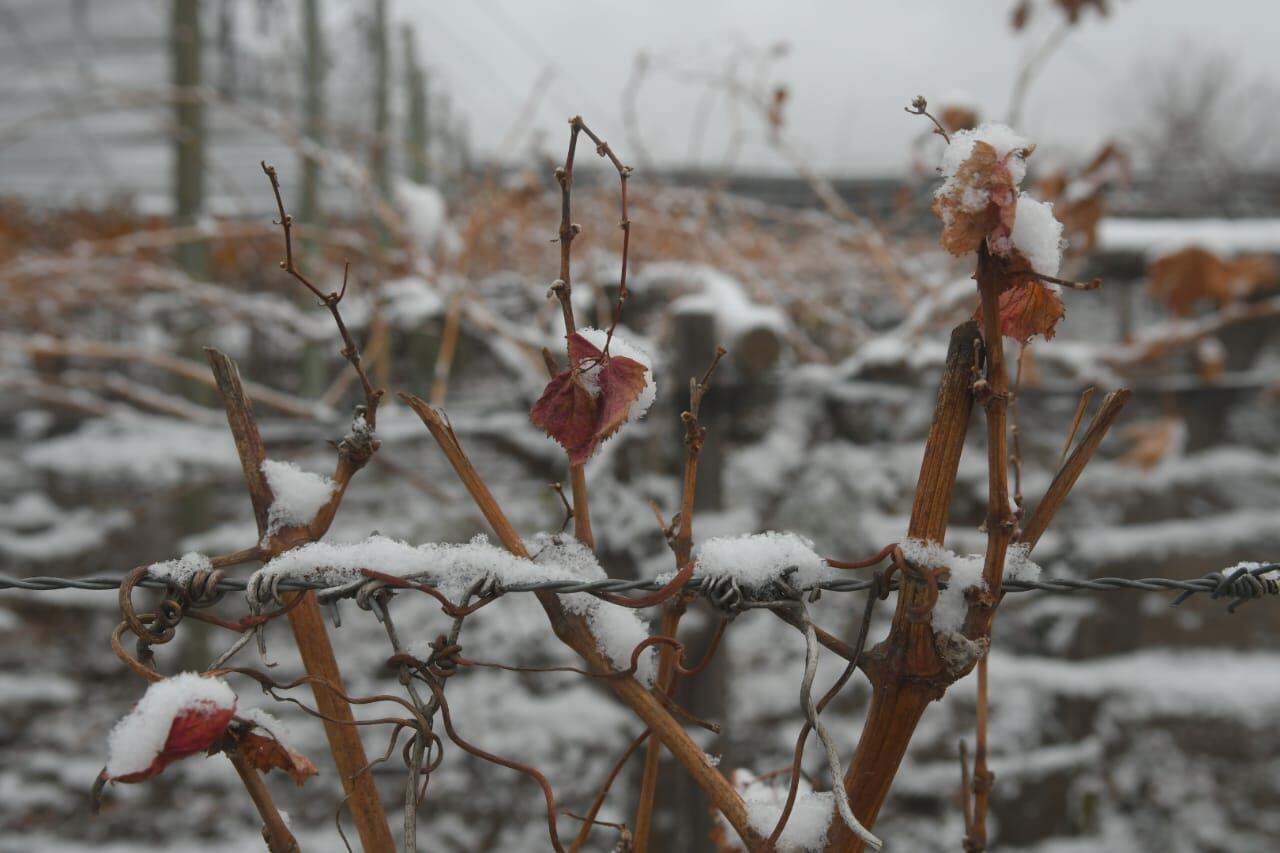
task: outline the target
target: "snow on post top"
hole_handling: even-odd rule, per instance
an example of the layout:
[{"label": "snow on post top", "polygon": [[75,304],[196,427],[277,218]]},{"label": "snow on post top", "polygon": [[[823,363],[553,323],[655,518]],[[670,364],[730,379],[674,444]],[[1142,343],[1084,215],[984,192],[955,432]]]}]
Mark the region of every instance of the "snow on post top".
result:
[{"label": "snow on post top", "polygon": [[135,781],[158,773],[170,762],[207,749],[219,738],[234,714],[237,696],[225,681],[187,672],[153,683],[128,715],[119,721],[108,736],[108,759],[105,771],[107,777],[119,781]]},{"label": "snow on post top", "polygon": [[269,511],[267,536],[271,535],[288,526],[300,526],[309,524],[333,495],[335,483],[329,478],[303,470],[292,462],[265,460],[261,467],[273,494],[273,501]]}]

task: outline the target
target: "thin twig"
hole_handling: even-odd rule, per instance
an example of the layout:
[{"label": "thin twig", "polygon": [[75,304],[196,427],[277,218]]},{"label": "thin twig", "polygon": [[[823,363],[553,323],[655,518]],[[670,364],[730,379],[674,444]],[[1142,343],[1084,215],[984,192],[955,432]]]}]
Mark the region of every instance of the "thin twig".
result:
[{"label": "thin twig", "polygon": [[1057,467],[1060,470],[1071,448],[1090,399],[1096,390],[1094,386],[1089,386],[1082,393],[1075,412],[1072,423],[1062,449]]},{"label": "thin twig", "polygon": [[630,743],[613,767],[601,786],[587,813],[582,819],[583,825],[569,848],[570,853],[578,853],[589,838],[590,832],[596,824],[596,818],[603,806],[612,785],[630,758],[650,736],[650,731],[646,729]]},{"label": "thin twig", "polygon": [[352,366],[361,382],[367,409],[366,417],[371,427],[376,427],[376,413],[379,401],[385,392],[374,388],[367,375],[361,361],[360,351],[346,326],[338,307],[346,293],[348,281],[349,264],[345,265],[341,291],[324,293],[301,272],[295,263],[291,232],[293,224],[292,218],[286,211],[278,175],[274,166],[262,161],[261,166],[271,185],[275,198],[280,218],[278,222],[283,231],[285,246],[285,259],[279,263],[281,268],[307,288],[330,312],[336,324],[344,345],[341,354]]}]

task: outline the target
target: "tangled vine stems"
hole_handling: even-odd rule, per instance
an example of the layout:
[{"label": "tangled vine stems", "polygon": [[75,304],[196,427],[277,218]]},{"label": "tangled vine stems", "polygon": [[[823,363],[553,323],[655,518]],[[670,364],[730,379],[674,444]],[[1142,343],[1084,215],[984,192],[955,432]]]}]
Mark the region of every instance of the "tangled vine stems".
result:
[{"label": "tangled vine stems", "polygon": [[[762,840],[751,827],[742,798],[725,777],[707,761],[705,755],[665,704],[630,675],[602,679],[633,711],[667,747],[744,840],[753,845]],[[461,445],[444,415],[417,397],[402,393],[399,397],[417,413],[491,527],[499,542],[514,555],[529,558],[523,541]],[[589,626],[582,617],[565,611],[558,597],[548,591],[537,591],[536,595],[547,615],[557,636],[585,660],[590,670],[599,673],[610,673],[612,668],[600,648]]]}]

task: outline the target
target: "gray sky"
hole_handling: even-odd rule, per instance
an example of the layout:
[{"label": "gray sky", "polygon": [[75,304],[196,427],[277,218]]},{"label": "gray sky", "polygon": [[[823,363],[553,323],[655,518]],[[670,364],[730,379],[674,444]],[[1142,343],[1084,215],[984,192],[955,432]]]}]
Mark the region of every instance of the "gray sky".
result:
[{"label": "gray sky", "polygon": [[[955,91],[973,96],[987,118],[1005,118],[1017,71],[1061,17],[1043,1],[1028,31],[1015,36],[1007,25],[1014,0],[785,0],[632,0],[476,0],[448,3],[400,0],[398,14],[418,24],[424,52],[437,76],[468,116],[476,151],[492,154],[509,136],[541,73],[552,75],[541,96],[532,102],[531,122],[546,134],[545,149],[559,153],[567,136],[563,119],[578,111],[633,162],[622,120],[622,95],[637,52],[655,56],[655,70],[646,77],[637,102],[644,147],[658,163],[721,162],[733,124],[724,100],[707,101],[704,88],[659,70],[672,67],[720,72],[736,45],[787,43],[791,51],[773,66],[769,79],[789,84],[788,136],[816,167],[836,173],[901,172],[924,122],[901,111],[913,95],[923,93],[936,103]],[[1143,62],[1192,50],[1217,50],[1237,58],[1241,77],[1280,80],[1274,42],[1280,31],[1280,3],[1270,0],[1112,0],[1110,17],[1101,18],[1091,10],[1049,59],[1032,87],[1020,129],[1041,143],[1041,151],[1086,155],[1103,140],[1129,128],[1140,91],[1134,76]],[[749,168],[784,169],[786,164],[759,141],[743,147],[736,162]],[[699,150],[692,144],[701,114],[707,129]],[[515,153],[523,157],[529,144],[526,136]],[[754,119],[744,114],[743,126],[758,129]]]}]

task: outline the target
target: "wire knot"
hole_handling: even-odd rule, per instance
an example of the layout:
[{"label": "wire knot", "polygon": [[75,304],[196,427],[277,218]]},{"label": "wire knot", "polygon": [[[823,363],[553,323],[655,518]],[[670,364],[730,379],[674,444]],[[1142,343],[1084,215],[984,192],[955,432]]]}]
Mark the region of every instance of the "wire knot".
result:
[{"label": "wire knot", "polygon": [[[1210,572],[1201,579],[1216,584],[1209,596],[1215,600],[1229,596],[1233,599],[1227,609],[1229,613],[1234,613],[1237,608],[1248,601],[1268,595],[1280,595],[1280,578],[1265,576],[1280,570],[1280,564],[1273,563],[1253,566],[1241,566],[1233,571]],[[1179,595],[1172,603],[1176,606],[1182,603],[1195,592],[1188,590]]]}]

